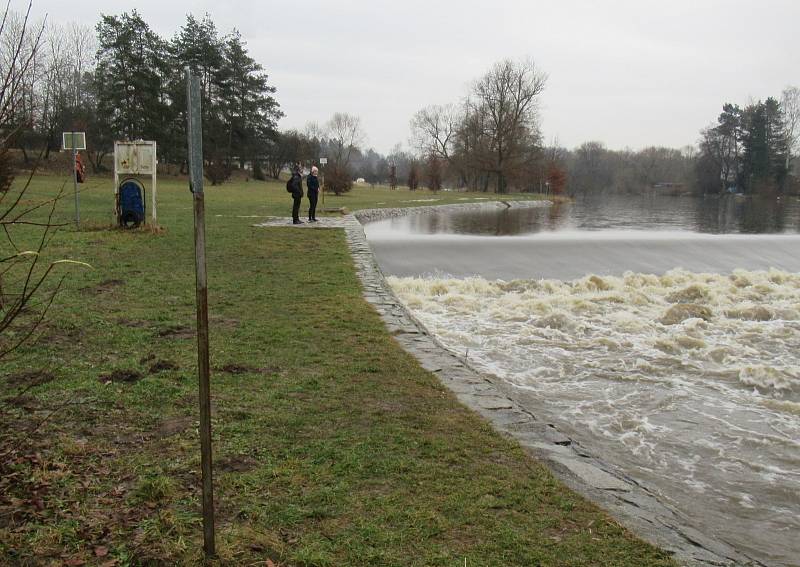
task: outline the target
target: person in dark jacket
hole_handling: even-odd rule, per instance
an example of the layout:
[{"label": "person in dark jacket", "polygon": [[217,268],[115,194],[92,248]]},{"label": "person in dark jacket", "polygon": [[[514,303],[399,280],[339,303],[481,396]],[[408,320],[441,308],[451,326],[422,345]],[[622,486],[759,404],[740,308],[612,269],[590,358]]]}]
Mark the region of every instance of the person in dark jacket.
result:
[{"label": "person in dark jacket", "polygon": [[300,207],[303,195],[302,182],[302,177],[299,165],[295,165],[292,172],[292,176],[289,181],[288,185],[291,190],[293,201],[292,216],[293,220],[293,224],[304,224],[299,218]]},{"label": "person in dark jacket", "polygon": [[318,168],[315,166],[311,168],[311,173],[306,179],[307,189],[307,193],[309,201],[309,214],[308,218],[309,222],[317,222],[315,215],[318,198],[319,190]]}]

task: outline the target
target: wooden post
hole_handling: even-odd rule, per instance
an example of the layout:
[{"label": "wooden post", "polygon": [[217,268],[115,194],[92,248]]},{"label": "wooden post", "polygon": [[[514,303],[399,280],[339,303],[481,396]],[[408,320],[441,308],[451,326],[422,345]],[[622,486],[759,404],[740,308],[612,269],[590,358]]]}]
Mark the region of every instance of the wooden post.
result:
[{"label": "wooden post", "polygon": [[193,194],[195,237],[197,324],[200,419],[201,464],[202,474],[202,511],[203,517],[204,551],[207,558],[215,555],[215,544],[212,463],[210,400],[210,377],[207,284],[205,247],[205,229],[201,108],[200,87],[199,78],[193,77],[188,66],[185,71],[187,86],[188,134],[190,182],[190,189]]}]

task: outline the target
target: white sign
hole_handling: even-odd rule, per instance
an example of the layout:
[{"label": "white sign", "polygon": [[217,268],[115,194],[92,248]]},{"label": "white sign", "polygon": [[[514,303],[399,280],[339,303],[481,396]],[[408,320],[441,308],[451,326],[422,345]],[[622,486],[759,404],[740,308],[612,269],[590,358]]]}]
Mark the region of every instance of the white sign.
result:
[{"label": "white sign", "polygon": [[62,132],[62,150],[86,150],[86,145],[85,132]]},{"label": "white sign", "polygon": [[138,141],[134,142],[115,142],[115,173],[131,175],[131,174],[152,175],[155,170],[156,164],[156,146],[155,142],[149,141]]},{"label": "white sign", "polygon": [[326,165],[328,160],[324,157],[323,157],[319,159],[320,165]]}]

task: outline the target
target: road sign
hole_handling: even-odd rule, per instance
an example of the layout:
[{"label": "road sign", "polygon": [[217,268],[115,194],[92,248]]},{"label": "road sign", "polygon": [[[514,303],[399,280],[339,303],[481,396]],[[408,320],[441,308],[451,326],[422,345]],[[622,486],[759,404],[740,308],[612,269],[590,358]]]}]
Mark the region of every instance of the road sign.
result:
[{"label": "road sign", "polygon": [[76,227],[80,226],[79,199],[77,186],[78,180],[77,163],[79,150],[86,150],[86,145],[85,132],[62,132],[62,150],[70,150],[72,153],[72,169],[74,189],[75,199],[75,217]]},{"label": "road sign", "polygon": [[321,157],[319,161],[320,163],[320,165],[326,165],[328,160],[327,159],[326,157]]},{"label": "road sign", "polygon": [[85,132],[62,132],[62,150],[86,150],[86,143]]}]

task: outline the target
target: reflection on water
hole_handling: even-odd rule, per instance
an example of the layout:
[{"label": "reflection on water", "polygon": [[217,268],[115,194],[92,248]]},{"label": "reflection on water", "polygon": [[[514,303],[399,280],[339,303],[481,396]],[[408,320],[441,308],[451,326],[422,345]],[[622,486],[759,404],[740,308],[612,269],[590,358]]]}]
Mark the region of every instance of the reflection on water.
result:
[{"label": "reflection on water", "polygon": [[499,212],[494,210],[435,213],[395,218],[384,222],[394,231],[422,234],[450,234],[496,236],[526,235],[549,231],[646,230],[677,230],[716,234],[744,233],[757,234],[796,232],[800,229],[800,203],[796,197],[777,199],[726,195],[719,197],[697,198],[675,197],[633,197],[585,198],[572,203],[557,203],[547,208],[512,208]]},{"label": "reflection on water", "polygon": [[479,276],[489,279],[543,278],[572,279],[588,274],[621,275],[627,271],[660,274],[677,267],[696,272],[728,273],[738,268],[757,270],[775,268],[788,271],[800,271],[800,256],[796,252],[800,244],[800,203],[796,197],[781,200],[746,198],[729,195],[715,198],[689,198],[671,197],[587,199],[540,208],[515,208],[417,214],[366,224],[365,230],[381,267],[387,274],[401,276],[432,274],[458,277]]}]

